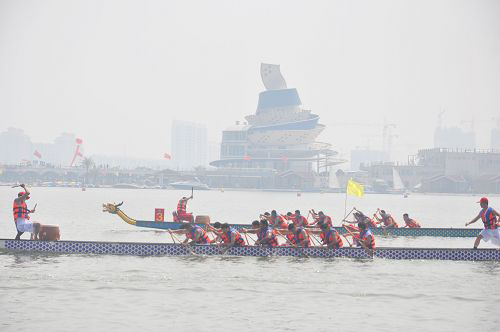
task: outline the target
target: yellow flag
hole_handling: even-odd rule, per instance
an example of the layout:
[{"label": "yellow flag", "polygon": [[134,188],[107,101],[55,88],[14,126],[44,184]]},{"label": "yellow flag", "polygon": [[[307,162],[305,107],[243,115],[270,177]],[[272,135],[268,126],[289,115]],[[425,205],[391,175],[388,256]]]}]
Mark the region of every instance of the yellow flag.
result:
[{"label": "yellow flag", "polygon": [[356,182],[351,179],[350,179],[347,184],[347,194],[355,196],[362,197],[364,194],[364,188],[362,184]]}]

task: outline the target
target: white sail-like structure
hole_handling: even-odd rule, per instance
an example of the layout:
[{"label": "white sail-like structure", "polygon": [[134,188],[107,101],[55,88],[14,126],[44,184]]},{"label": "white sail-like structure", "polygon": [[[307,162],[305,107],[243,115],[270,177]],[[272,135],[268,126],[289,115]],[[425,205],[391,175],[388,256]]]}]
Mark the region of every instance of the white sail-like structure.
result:
[{"label": "white sail-like structure", "polygon": [[332,189],[339,189],[341,188],[336,172],[330,171],[329,174],[329,187]]},{"label": "white sail-like structure", "polygon": [[404,191],[405,189],[404,183],[403,182],[399,174],[399,173],[395,167],[393,167],[393,189],[396,191]]},{"label": "white sail-like structure", "polygon": [[262,80],[264,85],[267,90],[276,90],[287,89],[287,85],[285,80],[280,71],[280,66],[272,64],[267,64],[261,63],[261,74]]}]

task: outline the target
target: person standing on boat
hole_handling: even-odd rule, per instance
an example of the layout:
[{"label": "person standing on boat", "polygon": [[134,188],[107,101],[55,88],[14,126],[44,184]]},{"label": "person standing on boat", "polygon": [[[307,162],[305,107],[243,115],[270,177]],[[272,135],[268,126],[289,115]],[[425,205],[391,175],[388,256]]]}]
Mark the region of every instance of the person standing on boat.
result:
[{"label": "person standing on boat", "polygon": [[374,216],[377,221],[377,224],[383,223],[384,225],[381,227],[386,228],[398,228],[399,226],[396,222],[394,218],[384,210],[377,209],[377,212],[379,212],[381,218],[378,218],[376,213],[375,212]]},{"label": "person standing on boat", "polygon": [[[184,234],[186,238],[182,244],[190,244],[188,245],[197,244],[209,244],[212,242],[203,228],[197,225],[187,224],[183,224],[180,229],[176,230],[168,230],[169,233],[180,234]],[[191,240],[191,242],[188,241]]]},{"label": "person standing on boat", "polygon": [[421,225],[415,220],[409,217],[408,213],[404,213],[406,214],[403,214],[403,218],[405,223],[405,225],[403,228],[409,227],[407,228],[421,228]]},{"label": "person standing on boat", "polygon": [[190,197],[182,197],[179,201],[178,203],[176,213],[175,211],[173,215],[174,219],[174,222],[181,222],[183,221],[194,222],[193,214],[191,213],[187,213],[187,202],[191,199],[193,198],[192,194]]},{"label": "person standing on boat", "polygon": [[16,240],[20,240],[21,235],[25,232],[31,232],[31,239],[38,240],[38,235],[40,228],[40,223],[34,223],[29,220],[30,219],[29,214],[34,213],[36,209],[30,210],[27,207],[26,200],[30,199],[30,193],[24,184],[19,185],[25,190],[18,193],[18,197],[14,200],[13,205],[13,216],[17,231]]},{"label": "person standing on boat", "polygon": [[473,219],[464,225],[467,226],[481,219],[485,227],[477,237],[474,244],[474,249],[477,249],[481,240],[487,242],[491,241],[494,245],[500,246],[500,228],[498,227],[498,223],[497,218],[500,218],[500,214],[495,210],[491,207],[488,206],[489,202],[486,197],[482,197],[479,202],[481,209],[478,215]]}]

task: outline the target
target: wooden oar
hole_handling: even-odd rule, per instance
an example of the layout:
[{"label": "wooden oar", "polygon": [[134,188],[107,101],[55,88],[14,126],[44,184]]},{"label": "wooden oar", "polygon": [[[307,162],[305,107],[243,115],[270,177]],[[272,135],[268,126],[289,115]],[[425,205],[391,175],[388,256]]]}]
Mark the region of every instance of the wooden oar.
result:
[{"label": "wooden oar", "polygon": [[197,255],[190,246],[190,245],[182,243],[177,237],[174,233],[170,233],[179,243],[180,244],[184,246],[192,255]]},{"label": "wooden oar", "polygon": [[345,220],[355,209],[355,207],[353,207],[347,215],[345,215],[343,219]]},{"label": "wooden oar", "polygon": [[[358,242],[360,244],[368,255],[373,258],[373,251],[366,247],[366,246],[362,240],[360,238]],[[354,235],[348,228],[344,226],[344,227],[349,234],[353,237],[353,242],[355,237]]]}]

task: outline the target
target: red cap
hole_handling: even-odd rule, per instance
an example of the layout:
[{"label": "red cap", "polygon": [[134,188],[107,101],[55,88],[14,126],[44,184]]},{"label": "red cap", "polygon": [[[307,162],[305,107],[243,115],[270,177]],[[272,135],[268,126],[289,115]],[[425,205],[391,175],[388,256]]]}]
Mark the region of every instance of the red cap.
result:
[{"label": "red cap", "polygon": [[488,201],[488,198],[484,197],[483,197],[476,203],[486,203],[487,205]]},{"label": "red cap", "polygon": [[18,195],[18,197],[22,196],[26,193],[24,192],[19,192]]}]

